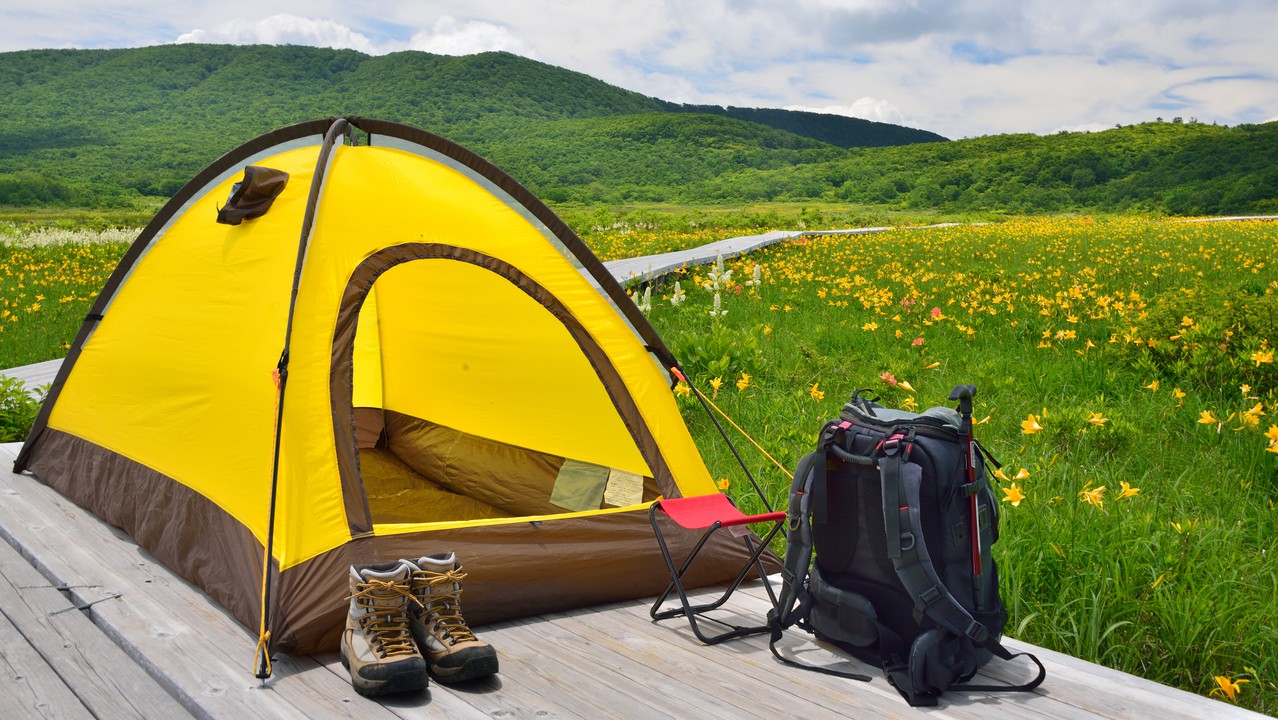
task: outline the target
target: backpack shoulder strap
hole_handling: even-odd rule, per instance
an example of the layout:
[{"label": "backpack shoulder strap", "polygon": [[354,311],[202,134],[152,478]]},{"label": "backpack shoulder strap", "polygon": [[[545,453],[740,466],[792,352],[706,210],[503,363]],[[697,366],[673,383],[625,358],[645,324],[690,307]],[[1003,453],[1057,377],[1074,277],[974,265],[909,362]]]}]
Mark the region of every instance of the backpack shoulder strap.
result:
[{"label": "backpack shoulder strap", "polygon": [[[1038,676],[1025,685],[1013,687],[996,687],[1001,690],[1028,690],[1037,687],[1045,677],[1045,669],[1036,657],[1027,653],[1014,654],[1009,651],[955,599],[937,574],[925,541],[921,516],[920,488],[922,481],[922,468],[917,464],[903,461],[904,438],[891,437],[882,445],[883,456],[880,460],[884,518],[887,538],[887,550],[901,582],[914,601],[916,615],[927,617],[956,636],[965,638],[1006,661],[1025,654],[1039,667]],[[964,686],[970,689],[995,689],[985,686]]]}]

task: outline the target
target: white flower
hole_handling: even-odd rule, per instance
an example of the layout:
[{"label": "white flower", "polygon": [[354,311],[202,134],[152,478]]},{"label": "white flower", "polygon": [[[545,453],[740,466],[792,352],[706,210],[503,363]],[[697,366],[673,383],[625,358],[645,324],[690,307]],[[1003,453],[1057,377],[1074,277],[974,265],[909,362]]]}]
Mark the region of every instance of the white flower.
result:
[{"label": "white flower", "polygon": [[720,293],[716,291],[713,300],[713,309],[709,313],[712,318],[721,318],[727,315],[728,311],[722,308],[722,301]]},{"label": "white flower", "polygon": [[681,287],[680,282],[676,280],[674,287],[673,293],[670,299],[671,304],[677,308],[686,298],[686,294]]}]

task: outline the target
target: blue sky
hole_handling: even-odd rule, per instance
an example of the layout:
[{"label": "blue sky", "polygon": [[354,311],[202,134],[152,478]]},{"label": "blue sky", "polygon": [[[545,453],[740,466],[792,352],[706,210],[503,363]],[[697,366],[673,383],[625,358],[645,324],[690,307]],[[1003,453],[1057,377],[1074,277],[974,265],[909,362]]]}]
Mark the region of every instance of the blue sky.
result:
[{"label": "blue sky", "polygon": [[670,101],[758,107],[783,107],[838,113],[922,128],[953,138],[1009,133],[1097,130],[1164,117],[1230,125],[1278,120],[1278,54],[1272,47],[1278,26],[1278,3],[1273,0],[1021,0],[567,0],[402,0],[390,3],[319,0],[223,0],[219,2],[108,0],[43,0],[37,3],[0,0],[0,49],[137,47],[177,42],[270,43],[350,48],[373,55],[411,49],[455,55],[500,49],[582,72],[629,89]]}]

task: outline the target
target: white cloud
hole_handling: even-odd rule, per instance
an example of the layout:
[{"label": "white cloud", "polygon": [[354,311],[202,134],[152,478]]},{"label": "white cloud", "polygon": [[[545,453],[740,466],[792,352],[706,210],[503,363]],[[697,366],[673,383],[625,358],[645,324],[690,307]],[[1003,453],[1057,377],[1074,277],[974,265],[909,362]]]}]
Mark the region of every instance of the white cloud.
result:
[{"label": "white cloud", "polygon": [[490,51],[505,51],[535,59],[536,53],[532,46],[518,37],[505,26],[481,20],[460,20],[448,14],[437,19],[429,30],[423,30],[413,35],[409,43],[409,48],[438,54],[451,55],[467,55]]},{"label": "white cloud", "polygon": [[1108,125],[1101,123],[1084,123],[1084,124],[1069,126],[1063,126],[1042,134],[1071,133],[1075,133],[1079,132],[1084,133],[1098,132],[1114,128],[1114,125]]},{"label": "white cloud", "polygon": [[678,102],[767,107],[802,107],[915,126],[953,137],[1111,126],[1178,116],[1229,125],[1278,116],[1278,53],[1272,52],[1272,29],[1278,26],[1278,4],[1268,0],[1129,0],[1076,0],[1068,4],[1053,0],[790,0],[703,0],[699,2],[598,0],[405,0],[376,7],[326,0],[222,0],[217,2],[118,0],[44,0],[0,11],[0,50],[40,47],[123,47],[173,42],[292,43],[354,49],[375,55],[408,48],[450,54],[505,50],[584,73],[644,94]]},{"label": "white cloud", "polygon": [[788,105],[783,109],[820,113],[840,115],[893,124],[910,125],[915,124],[905,117],[899,109],[889,101],[866,97],[854,101],[851,105],[843,106],[836,105],[820,106]]},{"label": "white cloud", "polygon": [[368,38],[333,20],[304,18],[288,14],[277,14],[255,21],[237,19],[219,24],[208,30],[196,29],[179,36],[174,42],[181,43],[272,44],[288,44],[356,50],[367,53],[373,53],[377,50]]}]

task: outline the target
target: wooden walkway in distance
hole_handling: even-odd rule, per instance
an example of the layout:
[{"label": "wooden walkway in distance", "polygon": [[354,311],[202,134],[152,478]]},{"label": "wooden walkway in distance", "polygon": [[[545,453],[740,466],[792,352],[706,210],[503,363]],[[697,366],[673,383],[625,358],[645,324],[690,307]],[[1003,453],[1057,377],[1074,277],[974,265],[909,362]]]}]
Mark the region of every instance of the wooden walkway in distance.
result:
[{"label": "wooden walkway in distance", "polygon": [[[97,718],[496,718],[816,718],[883,717],[947,719],[1030,718],[1157,718],[1161,720],[1263,717],[1236,707],[1011,640],[1009,647],[1034,651],[1049,669],[1046,681],[1033,693],[949,693],[939,708],[911,709],[878,671],[816,645],[806,635],[793,630],[781,644],[785,653],[809,664],[839,664],[875,678],[865,684],[783,666],[770,655],[765,637],[755,637],[710,647],[698,644],[683,621],[650,622],[645,601],[628,602],[476,628],[500,652],[500,675],[453,688],[432,683],[428,691],[367,700],[354,692],[335,652],[314,657],[277,657],[274,676],[263,688],[251,673],[255,637],[200,591],[166,570],[122,533],[85,512],[30,476],[9,472],[19,444],[0,445],[0,691],[0,715],[6,717]],[[738,593],[727,608],[747,622],[756,622],[768,605],[759,583]],[[993,661],[979,679],[1011,684],[1029,677],[1029,667]]]}]

